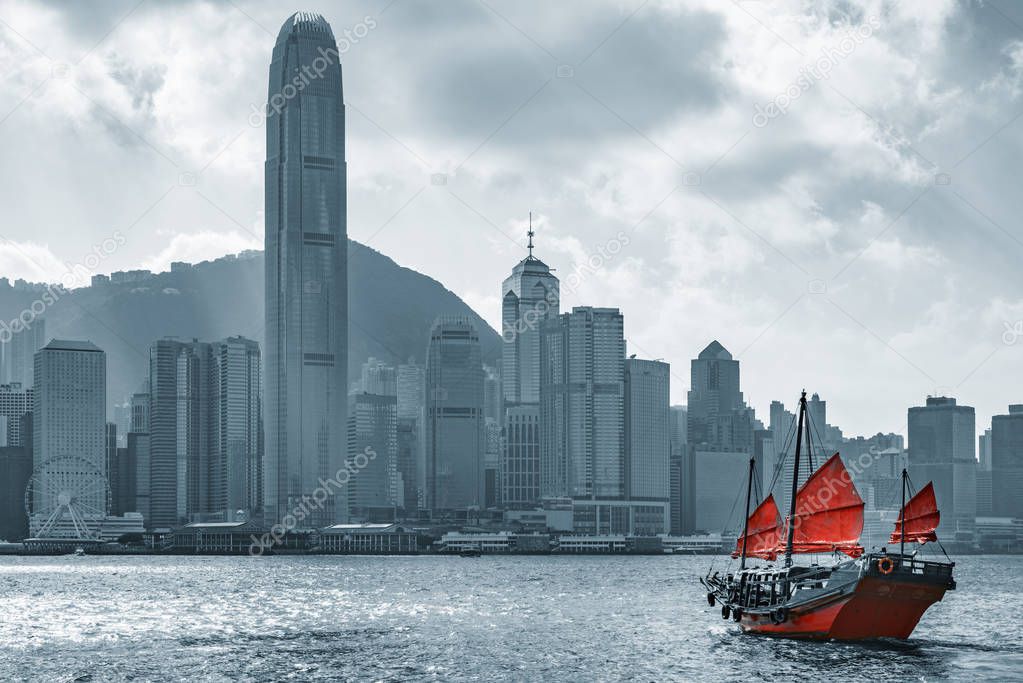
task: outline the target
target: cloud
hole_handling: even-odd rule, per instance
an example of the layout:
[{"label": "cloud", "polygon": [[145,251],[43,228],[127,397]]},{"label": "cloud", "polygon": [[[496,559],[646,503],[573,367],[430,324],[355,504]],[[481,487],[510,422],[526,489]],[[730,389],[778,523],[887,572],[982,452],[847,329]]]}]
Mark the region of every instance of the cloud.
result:
[{"label": "cloud", "polygon": [[[1019,31],[987,4],[943,1],[920,6],[875,0],[757,3],[684,2],[444,3],[315,2],[339,35],[371,14],[377,26],[344,54],[349,235],[444,283],[496,325],[501,281],[525,252],[524,222],[531,209],[537,218],[537,253],[565,280],[592,251],[624,231],[631,242],[564,302],[622,307],[632,350],[673,363],[672,400],[683,402],[690,358],[716,337],[743,360],[743,390],[760,412],[806,385],[829,399],[831,417],[851,433],[904,428],[905,407],[918,403],[938,384],[954,387],[987,355],[1018,308],[1023,244],[1015,186],[1023,136],[1019,121],[1021,57]],[[260,245],[241,228],[262,222],[265,130],[249,126],[248,114],[265,99],[270,51],[285,12],[275,3],[178,2],[115,8],[0,0],[0,16],[29,41],[1,30],[0,137],[6,236],[22,245],[50,245],[36,270],[15,252],[0,251],[7,271],[38,278],[85,253],[115,229],[129,238],[103,267],[166,269],[172,260],[197,260]],[[1005,379],[1019,366],[1022,344],[1002,348],[962,385],[960,401],[978,406],[978,423],[1018,398]],[[874,16],[877,27],[763,128],[753,124],[754,107],[772,101],[821,57]],[[1023,23],[1023,12],[1007,4],[999,10]],[[188,172],[200,180],[194,189],[179,184]]]},{"label": "cloud", "polygon": [[54,254],[48,245],[27,241],[22,242],[0,239],[0,274],[12,281],[16,279],[22,279],[32,282],[59,282],[61,275],[65,274],[68,269],[58,256]]},{"label": "cloud", "polygon": [[172,262],[181,262],[196,263],[217,258],[226,254],[231,254],[253,249],[262,249],[263,245],[250,234],[233,231],[229,232],[200,231],[195,233],[174,235],[166,246],[144,263],[143,267],[155,272],[168,271]]}]

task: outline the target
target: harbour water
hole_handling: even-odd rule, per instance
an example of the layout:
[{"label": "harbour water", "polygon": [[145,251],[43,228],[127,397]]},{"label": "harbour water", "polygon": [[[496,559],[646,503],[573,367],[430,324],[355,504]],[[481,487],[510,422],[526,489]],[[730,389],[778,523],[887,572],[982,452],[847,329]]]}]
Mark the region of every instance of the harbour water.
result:
[{"label": "harbour water", "polygon": [[727,558],[663,556],[485,557],[474,559],[443,557],[132,557],[0,557],[0,678],[18,680],[462,680],[786,680],[880,680],[1023,679],[1023,632],[1018,621],[1023,605],[1023,557],[960,557],[955,573],[960,587],[927,612],[910,641],[861,644],[803,642],[746,636],[708,604],[697,580],[712,562],[724,567]]}]

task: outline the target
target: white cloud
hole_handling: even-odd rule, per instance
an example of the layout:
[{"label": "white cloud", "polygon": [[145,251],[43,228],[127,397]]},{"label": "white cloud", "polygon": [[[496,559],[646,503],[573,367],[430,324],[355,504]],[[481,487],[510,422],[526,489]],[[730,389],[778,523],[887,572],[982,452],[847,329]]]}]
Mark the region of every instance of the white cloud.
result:
[{"label": "white cloud", "polygon": [[169,243],[158,253],[144,263],[143,267],[156,272],[169,270],[172,262],[180,261],[194,263],[217,258],[226,254],[231,254],[252,249],[262,249],[262,243],[250,234],[242,233],[236,231],[228,232],[200,231],[196,233],[174,235]]}]

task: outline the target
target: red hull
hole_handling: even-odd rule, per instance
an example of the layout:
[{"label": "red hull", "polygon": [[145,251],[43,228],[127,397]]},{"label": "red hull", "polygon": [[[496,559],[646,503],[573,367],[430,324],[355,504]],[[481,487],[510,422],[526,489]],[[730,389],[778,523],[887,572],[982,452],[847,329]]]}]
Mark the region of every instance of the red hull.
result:
[{"label": "red hull", "polygon": [[908,638],[928,607],[943,598],[947,586],[904,581],[865,575],[859,581],[854,592],[803,607],[792,607],[785,622],[775,624],[768,613],[743,613],[740,625],[745,632],[777,636],[818,639],[857,640],[883,638]]}]

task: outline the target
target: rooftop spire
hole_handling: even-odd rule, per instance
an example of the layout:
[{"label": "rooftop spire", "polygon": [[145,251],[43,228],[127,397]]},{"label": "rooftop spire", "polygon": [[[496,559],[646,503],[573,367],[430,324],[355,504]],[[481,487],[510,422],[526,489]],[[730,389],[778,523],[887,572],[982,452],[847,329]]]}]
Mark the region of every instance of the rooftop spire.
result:
[{"label": "rooftop spire", "polygon": [[528,242],[529,258],[533,258],[532,252],[534,247],[533,242],[533,237],[535,233],[532,228],[532,215],[530,210],[529,215],[529,228],[527,233],[528,237]]}]

